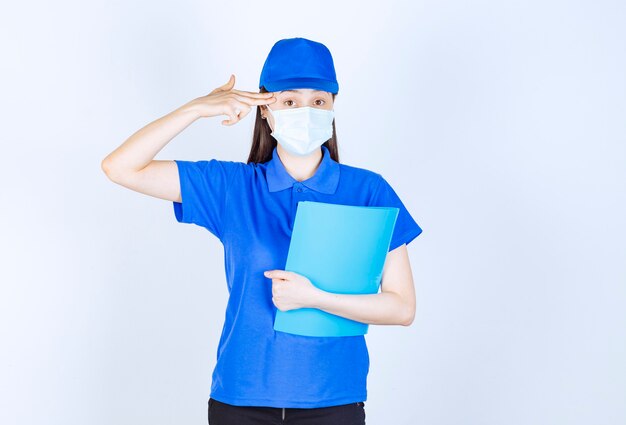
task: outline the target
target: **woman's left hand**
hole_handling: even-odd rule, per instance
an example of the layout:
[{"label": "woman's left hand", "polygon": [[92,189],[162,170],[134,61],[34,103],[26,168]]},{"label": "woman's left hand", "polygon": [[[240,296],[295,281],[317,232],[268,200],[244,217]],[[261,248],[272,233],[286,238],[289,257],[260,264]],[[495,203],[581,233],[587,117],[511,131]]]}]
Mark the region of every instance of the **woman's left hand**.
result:
[{"label": "woman's left hand", "polygon": [[284,311],[301,308],[312,307],[321,291],[320,289],[314,286],[308,278],[300,274],[294,272],[282,270],[270,270],[264,272],[265,277],[272,279],[272,301],[279,310]]}]

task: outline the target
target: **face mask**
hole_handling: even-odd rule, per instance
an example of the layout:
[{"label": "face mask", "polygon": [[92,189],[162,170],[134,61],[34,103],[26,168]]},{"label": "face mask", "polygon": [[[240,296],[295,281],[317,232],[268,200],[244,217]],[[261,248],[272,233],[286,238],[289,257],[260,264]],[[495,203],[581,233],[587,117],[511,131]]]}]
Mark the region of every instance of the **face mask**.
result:
[{"label": "face mask", "polygon": [[333,133],[332,123],[334,118],[334,110],[328,110],[310,107],[303,107],[275,110],[269,109],[274,117],[274,129],[271,135],[289,152],[295,155],[305,156],[311,153],[332,137]]}]

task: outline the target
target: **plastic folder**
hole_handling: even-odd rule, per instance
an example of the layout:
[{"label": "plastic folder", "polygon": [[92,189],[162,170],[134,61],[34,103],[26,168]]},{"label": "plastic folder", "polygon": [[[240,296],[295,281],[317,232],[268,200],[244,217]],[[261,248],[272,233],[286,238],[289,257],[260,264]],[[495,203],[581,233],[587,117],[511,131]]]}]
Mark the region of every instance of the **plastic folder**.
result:
[{"label": "plastic folder", "polygon": [[[373,294],[378,293],[383,269],[399,210],[394,207],[358,206],[307,201],[300,201],[297,206],[285,269],[305,276],[317,287],[325,291],[341,294]],[[363,335],[367,333],[369,325],[314,308],[302,308],[286,311],[277,310],[274,323],[274,330],[301,335],[322,337]]]}]

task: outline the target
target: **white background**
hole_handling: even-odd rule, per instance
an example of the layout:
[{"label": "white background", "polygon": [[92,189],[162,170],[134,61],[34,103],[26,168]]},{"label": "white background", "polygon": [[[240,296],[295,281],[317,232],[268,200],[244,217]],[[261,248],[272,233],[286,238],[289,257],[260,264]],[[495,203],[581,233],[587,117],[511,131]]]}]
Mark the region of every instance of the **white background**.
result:
[{"label": "white background", "polygon": [[[171,202],[142,195],[110,182],[100,168],[100,161],[139,128],[221,85],[234,73],[238,89],[256,91],[264,59],[277,40],[299,36],[325,43],[333,54],[340,90],[335,105],[341,162],[381,173],[392,184],[424,232],[409,245],[417,296],[417,313],[413,326],[371,326],[367,338],[371,360],[366,406],[367,424],[489,425],[546,424],[616,425],[626,423],[626,78],[626,5],[620,1],[459,1],[311,2],[113,1],[14,2],[3,8],[1,23],[2,216],[0,222],[0,424],[206,424],[208,392],[227,298],[221,242],[201,227],[176,223]],[[253,114],[233,128],[220,125],[225,116],[197,121],[157,154],[157,159],[221,159],[245,161],[250,148]]]}]

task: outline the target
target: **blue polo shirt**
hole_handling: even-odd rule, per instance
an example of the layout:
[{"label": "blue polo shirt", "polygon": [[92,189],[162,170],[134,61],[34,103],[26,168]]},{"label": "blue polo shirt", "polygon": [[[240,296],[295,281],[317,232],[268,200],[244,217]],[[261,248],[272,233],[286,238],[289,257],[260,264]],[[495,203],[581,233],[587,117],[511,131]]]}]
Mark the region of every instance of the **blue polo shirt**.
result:
[{"label": "blue polo shirt", "polygon": [[222,333],[218,345],[216,366],[213,371],[210,397],[232,405],[303,408],[318,408],[367,400],[366,380],[369,369],[369,356],[364,335],[343,337],[313,337],[296,335],[273,330],[273,323],[277,309],[272,301],[272,282],[262,274],[265,270],[284,269],[298,201],[305,200],[350,205],[399,207],[399,212],[389,250],[410,242],[422,232],[393,189],[379,173],[333,161],[326,146],[322,146],[323,158],[314,175],[306,180],[298,182],[286,171],[275,146],[271,160],[264,163],[248,163],[213,159],[197,161],[175,160],[179,173],[182,203],[173,202],[175,217],[178,222],[195,224],[206,229],[220,240],[224,248],[224,263],[229,294]]}]

